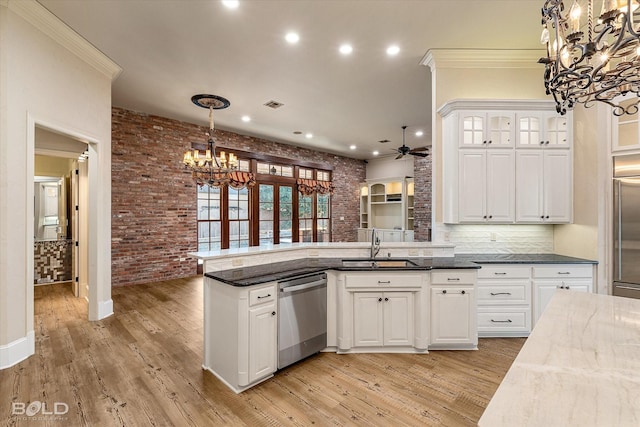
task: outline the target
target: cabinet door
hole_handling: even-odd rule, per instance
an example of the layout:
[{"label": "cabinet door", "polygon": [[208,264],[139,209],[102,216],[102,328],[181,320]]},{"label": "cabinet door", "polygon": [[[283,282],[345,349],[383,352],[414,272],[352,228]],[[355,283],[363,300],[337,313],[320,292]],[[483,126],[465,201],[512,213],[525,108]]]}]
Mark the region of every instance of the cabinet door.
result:
[{"label": "cabinet door", "polygon": [[545,150],[544,153],[544,217],[545,222],[556,223],[569,223],[572,219],[573,191],[572,180],[571,153],[567,150]]},{"label": "cabinet door", "polygon": [[517,150],[516,153],[516,222],[527,222],[531,223],[543,221],[544,173],[544,154],[542,150]]},{"label": "cabinet door", "polygon": [[385,292],[383,295],[383,334],[385,346],[413,346],[414,336],[413,292]]},{"label": "cabinet door", "polygon": [[383,303],[382,293],[378,292],[356,292],[353,296],[354,309],[353,310],[354,346],[383,346]]},{"label": "cabinet door", "polygon": [[486,142],[485,133],[485,114],[476,112],[460,112],[459,121],[459,132],[460,138],[459,142],[460,146],[469,147],[484,147]]},{"label": "cabinet door", "polygon": [[534,281],[534,288],[535,292],[534,299],[534,325],[543,313],[545,309],[555,292],[559,289],[563,289],[578,292],[591,292],[592,279],[573,279],[560,281],[556,280],[550,281]]},{"label": "cabinet door", "polygon": [[514,152],[511,150],[487,150],[486,170],[487,200],[486,204],[487,208],[485,215],[488,222],[513,222],[515,217],[514,213],[515,181],[515,171]]},{"label": "cabinet door", "polygon": [[277,349],[277,325],[275,308],[275,304],[269,304],[249,310],[249,346],[248,350],[249,358],[249,383],[269,375],[276,371]]},{"label": "cabinet door", "polygon": [[543,129],[542,131],[543,121],[541,113],[519,113],[517,116],[517,123],[516,132],[517,146],[520,147],[528,148],[541,147],[543,140]]},{"label": "cabinet door", "polygon": [[459,222],[486,222],[486,150],[460,150],[459,155],[459,192],[458,196],[459,212]]},{"label": "cabinet door", "polygon": [[510,147],[514,145],[514,114],[507,112],[497,112],[487,114],[487,127],[488,129],[487,134],[488,142],[487,147],[491,148]]},{"label": "cabinet door", "polygon": [[467,344],[476,342],[476,317],[475,302],[473,296],[473,288],[435,287],[431,289],[431,344]]},{"label": "cabinet door", "polygon": [[555,112],[547,112],[544,117],[544,144],[545,148],[568,148],[570,145],[570,137],[569,118],[565,115],[561,115]]}]

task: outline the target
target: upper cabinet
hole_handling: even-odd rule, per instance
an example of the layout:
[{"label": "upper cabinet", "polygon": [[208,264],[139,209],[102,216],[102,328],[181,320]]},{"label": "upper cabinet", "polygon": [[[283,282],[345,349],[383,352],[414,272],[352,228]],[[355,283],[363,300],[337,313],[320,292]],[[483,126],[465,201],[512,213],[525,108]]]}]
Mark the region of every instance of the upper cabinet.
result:
[{"label": "upper cabinet", "polygon": [[569,125],[570,117],[560,115],[554,111],[536,111],[532,112],[523,112],[517,113],[516,118],[517,123],[516,138],[518,148],[569,148],[571,144],[571,129]]},{"label": "upper cabinet", "polygon": [[493,112],[487,113],[480,111],[459,111],[458,116],[459,130],[458,134],[460,147],[471,148],[497,148],[512,147],[514,143],[515,128],[514,123],[514,113],[510,112]]},{"label": "upper cabinet", "polygon": [[534,101],[456,100],[444,105],[439,111],[443,118],[442,136],[443,172],[443,219],[445,223],[569,223],[572,219],[573,189],[572,112],[563,117],[556,113],[553,101]]},{"label": "upper cabinet", "polygon": [[[634,114],[626,114],[618,117],[614,117],[613,124],[613,139],[612,151],[617,152],[629,150],[640,150],[640,121],[638,111]],[[638,103],[638,97],[634,96],[629,96],[626,100],[621,101],[621,105],[625,107]]]}]

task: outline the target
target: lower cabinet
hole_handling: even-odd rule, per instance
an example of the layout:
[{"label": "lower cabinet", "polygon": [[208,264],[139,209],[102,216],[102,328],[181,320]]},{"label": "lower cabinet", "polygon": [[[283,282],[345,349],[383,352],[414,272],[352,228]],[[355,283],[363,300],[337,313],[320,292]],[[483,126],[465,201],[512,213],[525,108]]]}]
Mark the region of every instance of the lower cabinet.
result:
[{"label": "lower cabinet", "polygon": [[561,264],[557,265],[538,265],[533,267],[532,271],[534,295],[534,311],[533,322],[534,326],[537,321],[541,316],[553,295],[558,290],[585,292],[592,292],[593,282],[593,267],[590,265],[584,265]]},{"label": "lower cabinet", "polygon": [[476,270],[439,270],[432,272],[431,288],[430,343],[429,349],[476,349],[478,341],[477,326],[477,314],[475,292]]},{"label": "lower cabinet", "polygon": [[428,349],[428,294],[429,272],[382,271],[377,270],[366,272],[347,272],[339,274],[337,281],[338,292],[337,353],[361,352],[403,352],[424,353]]},{"label": "lower cabinet", "polygon": [[414,336],[413,292],[354,292],[353,300],[354,347],[386,346],[413,346]]},{"label": "lower cabinet", "polygon": [[210,371],[237,393],[243,391],[273,375],[277,368],[277,284],[273,282],[263,285],[248,287],[236,287],[205,277],[204,282],[204,353],[203,368]]}]

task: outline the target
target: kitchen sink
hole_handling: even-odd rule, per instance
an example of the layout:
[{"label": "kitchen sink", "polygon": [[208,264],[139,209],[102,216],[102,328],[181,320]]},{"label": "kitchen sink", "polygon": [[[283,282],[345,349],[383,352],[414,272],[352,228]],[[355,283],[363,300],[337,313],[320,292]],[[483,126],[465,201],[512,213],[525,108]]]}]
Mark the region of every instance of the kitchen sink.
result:
[{"label": "kitchen sink", "polygon": [[392,268],[413,267],[418,265],[410,260],[406,259],[380,259],[376,260],[368,259],[342,259],[342,267],[365,268]]}]

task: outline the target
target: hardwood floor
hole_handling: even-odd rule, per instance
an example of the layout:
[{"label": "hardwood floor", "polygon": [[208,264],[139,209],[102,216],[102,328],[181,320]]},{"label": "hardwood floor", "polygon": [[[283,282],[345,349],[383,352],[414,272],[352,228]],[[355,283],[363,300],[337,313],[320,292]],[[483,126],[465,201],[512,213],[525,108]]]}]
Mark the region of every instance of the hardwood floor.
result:
[{"label": "hardwood floor", "polygon": [[[99,322],[87,322],[86,302],[73,297],[69,284],[35,287],[35,318],[36,354],[14,367],[0,371],[0,421],[7,425],[33,425],[68,426],[308,426],[343,425],[416,426],[421,425],[474,426],[521,347],[525,339],[480,339],[479,351],[434,351],[426,355],[370,354],[346,355],[323,353],[285,369],[273,378],[239,395],[232,392],[210,373],[202,370],[202,277],[112,289],[115,315]],[[41,409],[35,416],[12,415],[12,408],[35,401],[44,402],[46,415]],[[68,405],[68,413],[52,415],[56,401]],[[64,412],[64,405],[58,405],[59,412]]]}]

